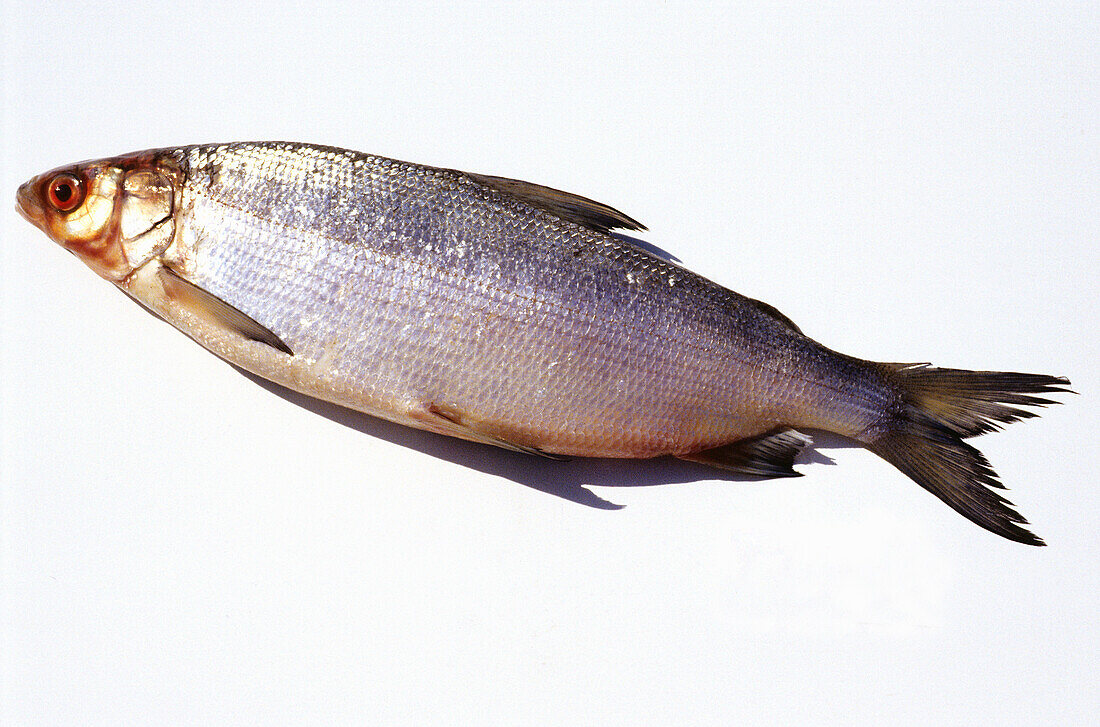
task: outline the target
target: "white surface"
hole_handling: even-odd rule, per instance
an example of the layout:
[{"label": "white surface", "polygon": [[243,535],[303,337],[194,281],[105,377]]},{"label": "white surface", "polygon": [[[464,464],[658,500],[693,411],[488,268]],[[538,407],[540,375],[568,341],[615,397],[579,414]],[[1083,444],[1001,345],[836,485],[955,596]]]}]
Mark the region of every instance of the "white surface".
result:
[{"label": "white surface", "polygon": [[[664,3],[432,6],[282,10],[263,2],[224,17],[220,4],[169,10],[3,4],[2,335],[2,724],[1084,724],[1098,713],[1100,498],[1097,493],[1097,245],[1100,241],[1099,14],[1095,5],[968,8],[666,7]],[[369,422],[350,427],[266,391],[148,315],[19,218],[11,205],[21,180],[58,164],[142,148],[231,139],[302,139],[548,184],[608,202],[650,226],[646,237],[707,277],[774,304],[827,346],[869,358],[1069,375],[1080,394],[1038,419],[977,440],[1050,548],[1026,548],[979,530],[863,449],[824,449],[837,465],[807,464],[802,479],[731,483],[688,465],[542,462]]]}]

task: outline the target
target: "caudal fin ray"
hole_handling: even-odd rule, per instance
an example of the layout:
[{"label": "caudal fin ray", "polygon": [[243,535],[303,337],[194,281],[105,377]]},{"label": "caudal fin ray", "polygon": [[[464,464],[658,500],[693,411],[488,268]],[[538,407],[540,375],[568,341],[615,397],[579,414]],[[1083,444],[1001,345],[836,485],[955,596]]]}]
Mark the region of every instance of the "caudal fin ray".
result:
[{"label": "caudal fin ray", "polygon": [[900,401],[888,420],[867,446],[958,512],[982,527],[1011,540],[1032,545],[1044,545],[1043,540],[1023,527],[1027,522],[997,490],[1005,489],[987,459],[962,439],[1000,428],[1010,422],[1038,415],[1020,406],[1042,406],[1058,403],[1039,394],[1069,393],[1067,379],[1043,375],[934,368],[925,364],[909,365],[883,364],[899,387]]},{"label": "caudal fin ray", "polygon": [[1005,424],[1039,415],[1020,406],[1048,406],[1059,402],[1035,394],[1067,393],[1068,378],[1010,372],[975,371],[939,368],[923,364],[896,365],[887,364],[911,404],[960,436],[968,437],[1000,429]]},{"label": "caudal fin ray", "polygon": [[1044,545],[1043,540],[1021,526],[1027,524],[1027,520],[1015,510],[1013,505],[994,489],[1005,489],[985,457],[955,434],[945,436],[930,436],[919,432],[899,432],[873,443],[871,449],[958,512],[983,528],[1014,541],[1032,545]]}]

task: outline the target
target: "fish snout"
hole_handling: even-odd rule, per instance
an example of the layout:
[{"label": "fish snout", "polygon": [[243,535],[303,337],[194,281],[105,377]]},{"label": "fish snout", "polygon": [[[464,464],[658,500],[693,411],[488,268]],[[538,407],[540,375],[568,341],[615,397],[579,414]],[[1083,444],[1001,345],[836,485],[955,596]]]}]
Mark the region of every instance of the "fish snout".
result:
[{"label": "fish snout", "polygon": [[16,196],[16,209],[28,222],[45,231],[46,216],[42,205],[35,191],[40,178],[36,177],[22,184],[18,189]]}]

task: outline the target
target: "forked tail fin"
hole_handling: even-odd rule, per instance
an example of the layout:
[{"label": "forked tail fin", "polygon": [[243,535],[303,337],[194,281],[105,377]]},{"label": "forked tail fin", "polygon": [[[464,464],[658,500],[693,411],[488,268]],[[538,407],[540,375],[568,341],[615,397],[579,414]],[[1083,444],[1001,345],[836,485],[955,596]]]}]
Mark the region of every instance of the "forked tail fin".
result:
[{"label": "forked tail fin", "polygon": [[1041,406],[1057,403],[1036,394],[1067,393],[1068,379],[1042,375],[935,368],[924,364],[912,365],[882,364],[901,391],[901,402],[881,431],[873,436],[867,444],[869,448],[961,514],[982,527],[1011,540],[1032,545],[1045,545],[1041,539],[1023,527],[1028,522],[995,490],[1004,488],[984,456],[962,439],[1000,428],[1003,424],[1038,415],[1019,406]]}]

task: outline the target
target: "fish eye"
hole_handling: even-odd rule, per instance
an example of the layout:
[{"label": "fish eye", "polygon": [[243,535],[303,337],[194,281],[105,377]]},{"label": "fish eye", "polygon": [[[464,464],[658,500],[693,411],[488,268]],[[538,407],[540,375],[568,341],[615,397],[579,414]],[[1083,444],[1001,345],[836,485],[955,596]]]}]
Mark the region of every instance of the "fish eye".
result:
[{"label": "fish eye", "polygon": [[61,212],[70,212],[78,207],[83,203],[85,196],[84,184],[72,174],[64,173],[57,175],[50,180],[46,190],[49,203],[57,210]]}]

